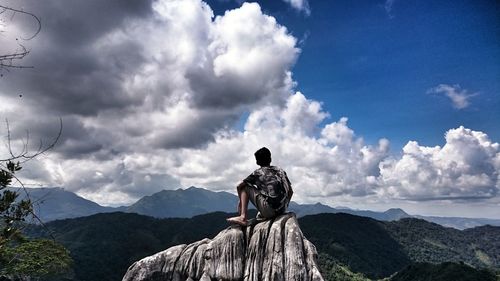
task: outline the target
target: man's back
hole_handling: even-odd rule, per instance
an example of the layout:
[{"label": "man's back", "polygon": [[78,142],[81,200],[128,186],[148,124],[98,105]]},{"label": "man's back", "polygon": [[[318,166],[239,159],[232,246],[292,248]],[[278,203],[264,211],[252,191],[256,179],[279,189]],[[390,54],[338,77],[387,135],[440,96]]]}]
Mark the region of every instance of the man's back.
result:
[{"label": "man's back", "polygon": [[276,166],[264,166],[257,169],[244,180],[244,182],[256,188],[261,194],[265,196],[272,207],[278,209],[282,209],[285,205],[287,206],[293,192],[291,186],[291,184],[284,170]]}]

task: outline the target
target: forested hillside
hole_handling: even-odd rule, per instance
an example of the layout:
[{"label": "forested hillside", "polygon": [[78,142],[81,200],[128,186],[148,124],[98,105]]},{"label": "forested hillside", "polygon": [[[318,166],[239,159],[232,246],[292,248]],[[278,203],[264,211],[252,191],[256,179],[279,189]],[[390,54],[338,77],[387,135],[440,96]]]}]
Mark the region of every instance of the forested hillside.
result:
[{"label": "forested hillside", "polygon": [[[47,224],[47,228],[52,232],[58,242],[62,243],[69,250],[74,261],[74,269],[77,280],[83,281],[108,280],[121,280],[127,268],[134,262],[144,257],[178,244],[190,243],[206,237],[212,237],[227,226],[225,219],[229,214],[220,212],[197,216],[191,219],[183,218],[159,219],[131,213],[112,213],[100,214],[74,219],[69,219],[54,221]],[[27,230],[30,236],[47,236],[47,230],[40,226],[35,226]]]},{"label": "forested hillside", "polygon": [[402,219],[402,220],[384,224],[391,236],[401,244],[412,261],[437,263],[445,261],[464,262],[477,267],[500,267],[500,227],[485,226],[462,231],[452,228],[446,228],[436,224],[419,219]]},{"label": "forested hillside", "polygon": [[447,262],[439,264],[435,264],[424,262],[420,263],[416,263],[409,266],[391,278],[390,281],[431,281],[435,280],[444,281],[495,281],[500,280],[500,277],[496,276],[492,271],[484,269],[476,269],[463,263],[457,263]]},{"label": "forested hillside", "polygon": [[[300,223],[305,236],[316,246],[319,252],[325,255],[325,259],[335,260],[348,267],[355,272],[360,272],[372,278],[380,278],[388,276],[410,264],[410,260],[403,248],[386,230],[383,223],[373,219],[346,214],[318,214],[320,215],[307,216],[300,219]],[[331,269],[323,262],[323,270],[326,272]]]},{"label": "forested hillside", "polygon": [[[319,265],[324,277],[328,280],[364,280],[388,277],[407,268],[415,262],[424,262],[439,263],[453,261],[458,262],[462,261],[478,267],[498,268],[500,243],[499,238],[500,228],[487,226],[463,231],[444,227],[418,219],[405,219],[393,222],[383,222],[368,218],[345,214],[317,214],[303,217],[299,219],[300,226],[306,238],[316,245],[319,255]],[[69,249],[74,260],[74,269],[77,280],[120,280],[128,267],[135,261],[178,244],[190,243],[206,237],[211,238],[229,225],[225,220],[230,214],[221,212],[211,213],[190,218],[160,219],[134,214],[118,212],[114,213],[99,214],[81,218],[61,220],[48,223],[47,227],[59,241]],[[46,236],[48,231],[40,226],[33,226],[27,232],[33,236]],[[424,272],[425,265],[420,265],[417,270]],[[429,279],[400,279],[404,280],[431,280]],[[253,210],[251,216],[256,215]]]}]

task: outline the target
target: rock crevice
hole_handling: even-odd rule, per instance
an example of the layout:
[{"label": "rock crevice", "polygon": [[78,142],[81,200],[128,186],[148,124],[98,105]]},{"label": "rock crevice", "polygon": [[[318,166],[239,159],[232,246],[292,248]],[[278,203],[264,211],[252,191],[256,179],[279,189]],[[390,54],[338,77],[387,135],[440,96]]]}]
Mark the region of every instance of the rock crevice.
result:
[{"label": "rock crevice", "polygon": [[288,213],[271,220],[261,222],[244,227],[233,225],[222,231],[212,240],[206,238],[188,245],[178,245],[138,261],[131,265],[122,281],[200,281],[223,280],[242,280],[246,281],[269,280],[305,280],[318,281],[323,280],[316,263],[317,253],[315,246],[304,237],[297,221],[295,214]]}]

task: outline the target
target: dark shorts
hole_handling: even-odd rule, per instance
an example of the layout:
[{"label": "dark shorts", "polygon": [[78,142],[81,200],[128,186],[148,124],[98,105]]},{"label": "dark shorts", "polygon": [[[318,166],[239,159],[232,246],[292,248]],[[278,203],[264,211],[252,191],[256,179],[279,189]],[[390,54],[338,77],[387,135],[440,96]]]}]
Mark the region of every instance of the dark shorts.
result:
[{"label": "dark shorts", "polygon": [[280,214],[275,209],[271,207],[267,201],[265,196],[259,192],[256,188],[246,183],[245,188],[249,197],[249,199],[254,205],[260,213],[261,216],[268,219],[273,218]]}]

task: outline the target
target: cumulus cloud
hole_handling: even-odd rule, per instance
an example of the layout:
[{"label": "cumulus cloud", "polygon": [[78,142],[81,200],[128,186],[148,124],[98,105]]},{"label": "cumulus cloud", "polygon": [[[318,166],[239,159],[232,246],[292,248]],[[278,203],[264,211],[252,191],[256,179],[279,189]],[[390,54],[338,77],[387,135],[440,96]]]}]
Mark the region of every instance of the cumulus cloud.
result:
[{"label": "cumulus cloud", "polygon": [[481,132],[468,129],[462,126],[458,128],[449,130],[445,135],[446,143],[443,147],[438,146],[430,147],[421,146],[415,141],[408,142],[403,149],[403,156],[399,159],[386,159],[380,163],[382,196],[416,200],[457,199],[473,199],[492,198],[498,195],[500,187],[500,168],[499,164],[500,154],[499,144],[491,141],[487,135]]},{"label": "cumulus cloud", "polygon": [[[500,148],[498,143],[492,142],[486,134],[461,127],[446,132],[444,147],[423,147],[411,140],[403,149],[401,158],[389,153],[389,140],[381,139],[377,145],[367,145],[348,125],[348,119],[344,117],[339,120],[322,125],[329,115],[321,109],[321,104],[298,92],[289,96],[285,106],[268,105],[252,111],[248,117],[243,131],[228,129],[219,131],[214,136],[214,141],[202,148],[187,148],[161,151],[132,152],[106,160],[95,157],[84,159],[51,159],[50,155],[37,161],[49,177],[46,182],[56,182],[64,186],[72,186],[88,197],[102,203],[131,202],[136,198],[164,188],[195,185],[220,190],[232,191],[239,180],[256,168],[252,153],[262,146],[268,146],[273,154],[273,163],[282,166],[288,173],[296,190],[295,200],[302,202],[337,202],[341,200],[354,202],[358,198],[383,201],[397,199],[416,201],[429,200],[449,200],[462,201],[472,199],[496,198],[500,185],[499,177],[500,165]],[[40,175],[34,174],[33,179],[43,179]]]},{"label": "cumulus cloud", "polygon": [[[245,112],[270,104],[283,107],[294,86],[291,69],[300,51],[296,46],[296,39],[272,17],[264,14],[257,3],[245,3],[240,7],[215,18],[209,5],[199,0],[142,1],[124,4],[117,1],[62,2],[54,0],[43,4],[28,2],[9,2],[13,7],[22,6],[37,13],[44,21],[43,31],[30,43],[35,47],[25,62],[37,68],[33,70],[11,73],[3,79],[0,90],[2,116],[12,121],[12,138],[22,140],[25,130],[46,141],[57,132],[58,116],[62,117],[64,128],[53,162],[71,166],[50,171],[69,171],[49,179],[40,179],[42,183],[66,185],[74,191],[114,185],[160,185],[158,181],[139,182],[134,176],[124,176],[136,172],[122,165],[126,158],[136,153],[141,157],[163,150],[204,147],[214,140],[217,132],[234,126]],[[29,27],[29,23],[16,18],[8,29],[13,34]],[[163,170],[143,174],[150,179],[158,179],[170,172]],[[119,174],[122,180],[110,182],[109,178]],[[177,184],[178,180],[166,180],[163,185]],[[6,52],[7,45],[0,44],[0,52]],[[97,170],[96,166],[107,167],[105,171]],[[95,178],[96,173],[109,176]],[[42,171],[31,175],[46,173]]]},{"label": "cumulus cloud", "polygon": [[[286,170],[293,183],[296,201],[352,204],[356,202],[386,202],[396,198],[407,200],[447,199],[456,200],[491,198],[498,197],[500,160],[498,143],[492,142],[486,134],[461,127],[448,131],[444,147],[424,147],[410,140],[401,153],[390,152],[388,139],[380,139],[376,144],[368,144],[349,127],[347,116],[332,121],[320,103],[296,91],[291,70],[300,52],[295,38],[271,16],[263,14],[258,4],[249,2],[216,18],[208,5],[198,0],[173,0],[152,2],[140,1],[124,5],[113,1],[77,1],[74,8],[66,9],[66,1],[26,2],[26,6],[34,5],[46,22],[27,63],[35,65],[37,69],[11,73],[0,83],[0,114],[10,120],[14,141],[19,145],[28,129],[35,143],[39,138],[48,143],[57,134],[59,115],[63,120],[63,133],[56,149],[26,164],[21,175],[26,181],[51,186],[61,186],[105,205],[128,204],[141,197],[166,188],[171,189],[193,185],[218,190],[234,191],[234,186],[257,167],[252,154],[263,145],[269,147],[273,154],[273,162]],[[470,96],[457,86],[439,85],[432,92],[452,91]],[[93,22],[85,16],[94,11],[104,14]],[[71,33],[69,27],[79,28],[80,33]],[[0,155],[8,153],[2,145]],[[243,129],[235,129],[239,121]]]},{"label": "cumulus cloud", "polygon": [[430,94],[443,94],[448,97],[451,101],[454,108],[459,109],[463,109],[467,108],[470,104],[469,98],[477,95],[477,93],[469,94],[466,89],[461,89],[460,85],[453,85],[441,84],[437,86],[428,90],[427,93]]},{"label": "cumulus cloud", "polygon": [[282,0],[288,3],[295,9],[298,11],[300,11],[304,12],[305,15],[310,15],[310,9],[308,0]]},{"label": "cumulus cloud", "polygon": [[[78,140],[90,136],[105,149],[111,142],[124,149],[140,142],[155,148],[200,147],[213,140],[213,134],[222,128],[233,126],[242,114],[257,106],[268,103],[283,104],[294,85],[290,70],[299,53],[295,38],[272,17],[263,14],[258,3],[244,3],[241,7],[216,18],[207,3],[196,0],[182,1],[144,1],[123,5],[115,1],[103,2],[99,1],[75,2],[74,6],[65,2],[53,1],[42,4],[24,3],[44,17],[44,32],[34,39],[37,46],[25,62],[37,66],[36,71],[28,71],[7,77],[0,89],[1,96],[8,97],[23,92],[22,107],[39,116],[61,115],[64,120],[76,118],[81,123],[80,134],[64,140],[72,143],[67,152],[83,150],[77,144],[89,145]],[[89,20],[87,15],[95,12],[95,20]]]},{"label": "cumulus cloud", "polygon": [[321,110],[321,105],[316,101],[307,99],[304,95],[298,92],[290,96],[284,108],[270,105],[255,110],[249,115],[243,132],[235,131],[223,131],[216,135],[214,142],[202,149],[181,151],[177,158],[182,159],[179,166],[170,169],[171,174],[181,179],[181,184],[187,186],[192,185],[211,186],[232,191],[239,180],[255,168],[253,153],[262,146],[270,148],[273,154],[273,161],[287,170],[291,179],[297,187],[297,200],[313,200],[338,195],[361,196],[373,193],[373,188],[379,173],[377,166],[379,161],[388,155],[388,141],[383,139],[377,146],[365,145],[363,140],[355,136],[351,129],[347,128],[347,117],[329,124],[325,127],[318,126],[329,115]]},{"label": "cumulus cloud", "polygon": [[98,153],[93,153],[83,158],[66,158],[61,154],[50,154],[34,161],[34,165],[27,167],[24,176],[30,181],[36,181],[49,185],[58,185],[66,187],[101,203],[108,204],[117,204],[116,200],[120,199],[122,204],[167,187],[174,188],[193,185],[211,188],[217,190],[233,191],[236,183],[256,168],[253,153],[262,146],[268,146],[273,153],[273,161],[287,170],[296,190],[296,201],[313,202],[334,196],[360,197],[374,194],[379,174],[378,163],[388,155],[389,145],[388,140],[382,139],[377,146],[367,145],[347,126],[347,117],[320,127],[320,125],[330,115],[323,111],[319,102],[308,99],[302,94],[298,92],[288,97],[284,106],[270,104],[253,110],[248,117],[243,131],[228,129],[219,130],[213,137],[215,139],[204,147],[163,150],[146,149],[139,147],[133,151],[118,153],[112,157],[104,158]]}]

